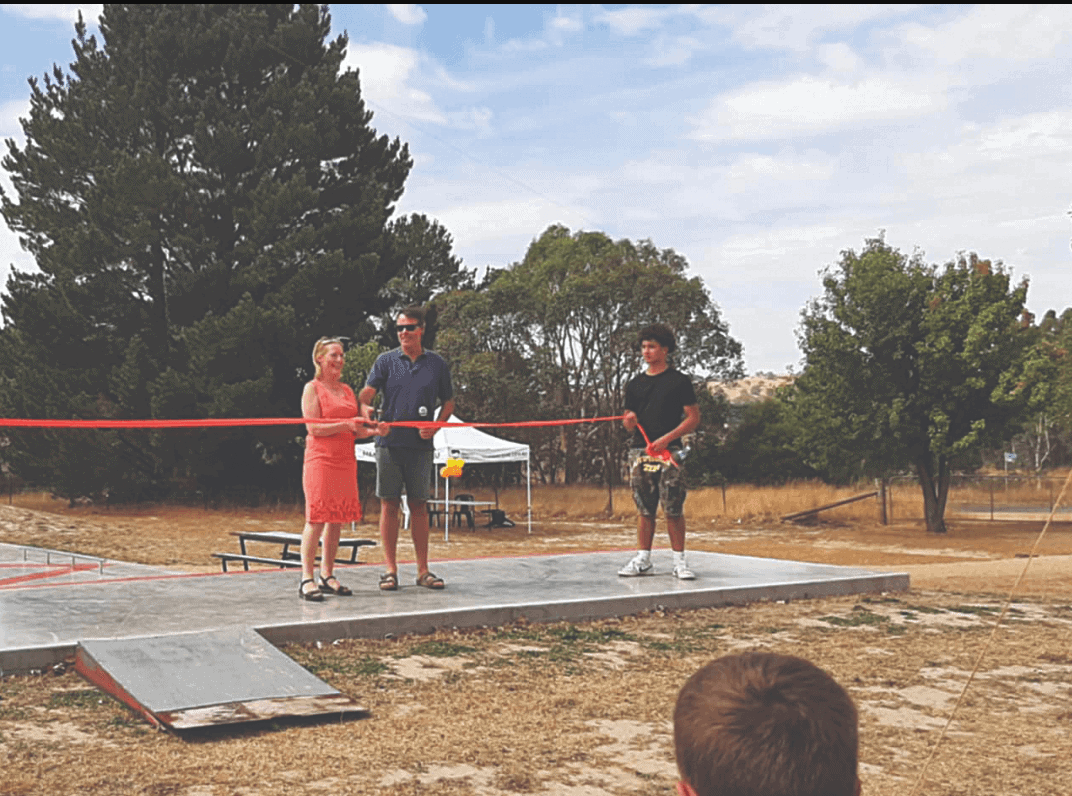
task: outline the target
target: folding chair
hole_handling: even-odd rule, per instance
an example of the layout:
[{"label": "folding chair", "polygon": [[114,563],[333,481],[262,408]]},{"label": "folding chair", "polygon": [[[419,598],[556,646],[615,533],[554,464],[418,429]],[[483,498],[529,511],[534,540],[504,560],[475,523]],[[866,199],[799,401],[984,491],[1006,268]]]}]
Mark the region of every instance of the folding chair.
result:
[{"label": "folding chair", "polygon": [[465,502],[472,503],[475,499],[473,495],[464,493],[455,495],[455,503],[452,510],[452,522],[456,524],[460,525],[462,517],[466,518],[467,524],[470,529],[475,529],[475,518],[472,505],[461,505]]}]

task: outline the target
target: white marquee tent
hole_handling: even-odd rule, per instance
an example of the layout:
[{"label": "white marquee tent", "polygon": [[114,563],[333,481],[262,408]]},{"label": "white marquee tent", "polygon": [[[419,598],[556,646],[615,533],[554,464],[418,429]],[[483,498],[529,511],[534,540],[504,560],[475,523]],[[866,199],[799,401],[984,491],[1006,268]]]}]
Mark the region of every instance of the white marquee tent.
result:
[{"label": "white marquee tent", "polygon": [[[460,458],[467,464],[482,464],[525,461],[526,467],[525,479],[527,496],[527,512],[528,530],[531,534],[531,492],[530,447],[526,444],[500,439],[471,426],[459,425],[465,422],[455,416],[449,419],[448,424],[459,424],[456,428],[448,426],[438,429],[433,439],[435,465],[445,465],[449,458]],[[375,462],[374,444],[356,444],[355,449],[358,462]],[[450,479],[445,479],[445,498],[449,503]],[[445,517],[445,532],[449,538],[449,512]]]}]

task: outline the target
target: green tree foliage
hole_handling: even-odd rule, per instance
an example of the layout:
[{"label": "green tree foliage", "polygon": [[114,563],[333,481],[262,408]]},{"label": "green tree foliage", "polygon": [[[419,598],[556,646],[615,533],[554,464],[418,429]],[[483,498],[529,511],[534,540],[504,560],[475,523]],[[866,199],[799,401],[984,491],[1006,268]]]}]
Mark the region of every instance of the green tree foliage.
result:
[{"label": "green tree foliage", "polygon": [[1072,309],[1066,309],[1059,317],[1055,310],[1049,310],[1034,330],[1038,337],[1037,345],[1040,352],[1051,358],[1053,377],[1039,385],[1035,402],[1036,409],[1026,423],[1023,430],[1012,442],[1012,448],[1019,456],[1022,463],[1038,472],[1047,467],[1067,464],[1072,456]]},{"label": "green tree foliage", "polygon": [[[412,163],[405,145],[374,132],[355,71],[340,72],[347,38],[328,39],[330,20],[325,6],[247,5],[107,5],[100,21],[101,44],[78,22],[70,75],[57,67],[41,81],[34,80],[24,148],[9,140],[4,162],[18,197],[2,196],[2,214],[35,259],[40,273],[13,273],[3,300],[4,411],[29,416],[81,416],[104,404],[115,417],[201,417],[299,414],[301,382],[311,375],[311,341],[324,334],[368,335],[367,317],[382,314],[394,299],[380,291],[413,256],[401,231],[418,225],[413,220],[392,230],[388,223]],[[272,483],[270,462],[295,461],[294,428],[211,433],[126,434],[115,448],[128,484],[152,485],[179,472],[203,483]],[[24,458],[44,456],[43,435],[21,435]]]},{"label": "green tree foliage", "polygon": [[729,433],[721,451],[723,470],[727,481],[760,484],[778,484],[797,479],[815,478],[820,474],[807,464],[796,445],[800,430],[795,417],[783,401],[776,397],[748,405],[744,408],[740,421]]},{"label": "green tree foliage", "polygon": [[[625,382],[639,371],[638,330],[652,322],[665,322],[677,331],[679,349],[674,358],[677,368],[694,375],[730,377],[741,374],[741,346],[732,337],[700,279],[687,277],[687,261],[671,249],[658,249],[650,242],[614,241],[601,232],[572,232],[563,226],[552,226],[531,244],[523,261],[491,275],[484,292],[487,300],[459,299],[453,310],[470,320],[457,351],[483,350],[488,356],[480,362],[486,374],[512,381],[498,412],[511,415],[510,420],[537,417],[572,418],[621,415]],[[621,429],[604,424],[565,427],[537,443],[538,473],[553,482],[561,470],[565,481],[616,479],[623,454]],[[449,329],[464,321],[446,321],[446,311],[440,326],[443,341],[454,340]],[[439,347],[458,361],[453,342]]]},{"label": "green tree foliage", "polygon": [[[549,416],[547,408],[541,403],[533,369],[520,353],[519,330],[513,327],[505,316],[497,313],[487,291],[461,290],[441,296],[435,303],[438,313],[438,334],[437,351],[450,361],[456,399],[455,415],[469,421],[500,423],[543,419]],[[561,454],[550,444],[555,438],[552,432],[538,428],[492,429],[494,435],[530,445],[533,476],[546,481],[548,455],[553,461]],[[507,470],[478,468],[472,475],[467,468],[466,477],[482,476],[498,484]]]},{"label": "green tree foliage", "polygon": [[[384,287],[382,294],[390,303],[382,319],[381,342],[388,348],[396,347],[398,343],[394,328],[397,312],[408,306],[425,306],[436,296],[452,291],[474,289],[475,269],[464,269],[461,261],[453,252],[453,239],[449,232],[437,222],[421,214],[412,214],[393,221],[389,227],[392,249],[401,265],[398,273]],[[429,317],[423,341],[427,348],[435,348],[438,322]]]},{"label": "green tree foliage", "polygon": [[706,486],[726,483],[727,478],[726,473],[729,464],[724,454],[724,446],[730,424],[731,406],[725,395],[720,392],[712,393],[705,384],[695,384],[695,389],[700,415],[700,425],[692,435],[689,442],[688,465],[685,471],[690,486]]},{"label": "green tree foliage", "polygon": [[1007,269],[971,254],[941,267],[926,265],[918,254],[910,259],[878,238],[869,240],[860,254],[850,250],[823,277],[824,294],[804,310],[799,338],[807,362],[790,399],[800,421],[802,450],[811,452],[818,470],[852,470],[873,474],[907,466],[914,468],[922,487],[928,530],[942,533],[952,466],[957,458],[1010,438],[1031,406],[1037,385],[1046,380],[1051,359],[1040,351],[1023,320],[1027,283],[1013,286]]}]

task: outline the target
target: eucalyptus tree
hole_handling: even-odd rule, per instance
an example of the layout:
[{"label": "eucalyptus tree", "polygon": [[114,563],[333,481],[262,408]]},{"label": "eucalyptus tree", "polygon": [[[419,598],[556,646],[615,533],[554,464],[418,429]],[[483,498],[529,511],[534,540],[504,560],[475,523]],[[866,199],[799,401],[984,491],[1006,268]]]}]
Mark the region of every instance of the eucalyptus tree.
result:
[{"label": "eucalyptus tree", "polygon": [[[671,249],[659,249],[651,242],[614,241],[602,232],[571,231],[558,225],[550,227],[531,244],[523,260],[497,273],[487,288],[491,310],[512,330],[515,348],[530,368],[540,404],[555,416],[573,418],[620,415],[623,411],[624,385],[640,368],[638,331],[649,323],[664,322],[677,332],[678,350],[673,357],[675,366],[701,380],[711,377],[731,378],[742,374],[741,344],[730,336],[728,327],[700,278],[688,276],[688,261]],[[558,434],[563,457],[564,480],[614,478],[621,460],[622,436],[616,428],[568,425]]]}]

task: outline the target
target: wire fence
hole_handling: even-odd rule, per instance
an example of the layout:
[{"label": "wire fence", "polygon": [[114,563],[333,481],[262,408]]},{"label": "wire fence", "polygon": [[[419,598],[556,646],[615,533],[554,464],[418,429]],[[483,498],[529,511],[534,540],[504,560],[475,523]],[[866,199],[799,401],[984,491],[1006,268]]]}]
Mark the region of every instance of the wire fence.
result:
[{"label": "wire fence", "polygon": [[[966,519],[996,521],[1043,521],[1050,515],[1065,477],[1011,475],[953,475],[950,484],[945,515],[947,519]],[[918,480],[915,476],[897,476],[887,480],[887,512],[890,520],[924,520],[924,512],[922,495]],[[1055,522],[1072,522],[1072,505],[1062,505],[1057,508]]]}]

